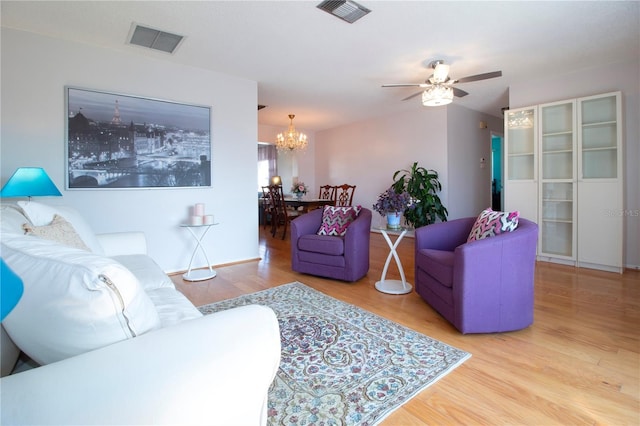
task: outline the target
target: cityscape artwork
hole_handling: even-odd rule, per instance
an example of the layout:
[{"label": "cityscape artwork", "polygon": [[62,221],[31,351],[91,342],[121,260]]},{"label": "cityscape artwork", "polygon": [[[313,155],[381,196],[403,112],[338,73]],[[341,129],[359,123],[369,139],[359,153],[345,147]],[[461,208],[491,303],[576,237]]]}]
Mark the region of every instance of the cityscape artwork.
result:
[{"label": "cityscape artwork", "polygon": [[69,189],[104,188],[157,188],[180,187],[211,187],[211,138],[210,134],[211,112],[209,107],[188,105],[167,101],[67,87],[67,180]]}]

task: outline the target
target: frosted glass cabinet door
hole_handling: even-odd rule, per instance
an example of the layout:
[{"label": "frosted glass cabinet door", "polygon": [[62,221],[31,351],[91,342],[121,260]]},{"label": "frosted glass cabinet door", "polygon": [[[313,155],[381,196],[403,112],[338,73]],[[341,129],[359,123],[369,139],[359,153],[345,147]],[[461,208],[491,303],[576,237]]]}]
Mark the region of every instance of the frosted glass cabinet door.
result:
[{"label": "frosted glass cabinet door", "polygon": [[567,179],[571,180],[575,178],[574,169],[575,134],[574,130],[575,118],[575,101],[566,102],[541,105],[540,109],[541,147],[541,177],[543,180],[550,179]]},{"label": "frosted glass cabinet door", "polygon": [[505,135],[505,159],[504,163],[506,179],[504,185],[504,211],[519,211],[521,217],[537,222],[538,207],[537,209],[538,192],[537,173],[538,166],[537,161],[537,106],[510,110],[506,112],[504,121]]},{"label": "frosted glass cabinet door", "polygon": [[576,197],[575,186],[574,182],[544,182],[542,185],[541,198],[540,227],[540,245],[539,250],[540,254],[548,256],[574,259],[576,237],[575,230],[575,201]]},{"label": "frosted glass cabinet door", "polygon": [[621,169],[621,127],[617,124],[621,114],[621,97],[619,92],[578,99],[578,116],[579,124],[578,147],[580,154],[578,158],[579,164],[579,179],[619,179]]},{"label": "frosted glass cabinet door", "polygon": [[536,164],[535,160],[536,154],[536,119],[537,111],[536,107],[528,107],[507,111],[505,122],[506,145],[507,157],[506,172],[508,180],[535,180],[536,172]]}]

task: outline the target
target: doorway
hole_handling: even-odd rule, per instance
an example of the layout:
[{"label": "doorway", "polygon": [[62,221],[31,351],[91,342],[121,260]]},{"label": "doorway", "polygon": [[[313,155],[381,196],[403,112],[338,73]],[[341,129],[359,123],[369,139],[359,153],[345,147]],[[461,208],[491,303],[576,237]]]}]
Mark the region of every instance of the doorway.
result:
[{"label": "doorway", "polygon": [[491,147],[491,206],[494,211],[502,211],[503,201],[503,166],[502,162],[503,144],[503,135],[491,132],[491,141],[490,139]]}]

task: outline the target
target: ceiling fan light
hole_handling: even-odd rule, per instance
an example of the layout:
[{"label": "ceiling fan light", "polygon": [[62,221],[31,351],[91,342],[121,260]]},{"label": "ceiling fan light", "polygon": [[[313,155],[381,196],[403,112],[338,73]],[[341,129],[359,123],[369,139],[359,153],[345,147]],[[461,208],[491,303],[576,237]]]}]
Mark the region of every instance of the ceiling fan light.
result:
[{"label": "ceiling fan light", "polygon": [[435,68],[434,71],[433,78],[435,82],[440,83],[444,82],[447,80],[449,72],[449,65],[446,65],[442,63],[438,63]]},{"label": "ceiling fan light", "polygon": [[428,88],[423,92],[422,97],[422,102],[424,106],[441,106],[446,105],[451,103],[453,99],[453,90],[451,87],[440,85],[435,85]]}]

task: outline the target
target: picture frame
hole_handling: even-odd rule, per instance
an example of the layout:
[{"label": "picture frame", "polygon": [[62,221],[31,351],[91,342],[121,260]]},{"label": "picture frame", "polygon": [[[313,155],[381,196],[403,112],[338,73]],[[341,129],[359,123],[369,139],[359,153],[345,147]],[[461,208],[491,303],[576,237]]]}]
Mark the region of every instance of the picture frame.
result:
[{"label": "picture frame", "polygon": [[65,119],[67,189],[139,189],[211,187],[211,111],[210,107],[74,87],[65,86],[66,121]]}]

